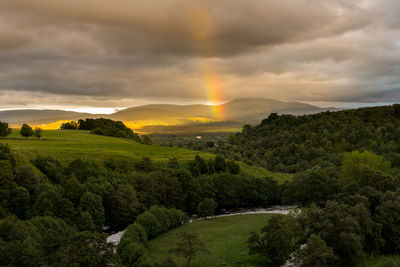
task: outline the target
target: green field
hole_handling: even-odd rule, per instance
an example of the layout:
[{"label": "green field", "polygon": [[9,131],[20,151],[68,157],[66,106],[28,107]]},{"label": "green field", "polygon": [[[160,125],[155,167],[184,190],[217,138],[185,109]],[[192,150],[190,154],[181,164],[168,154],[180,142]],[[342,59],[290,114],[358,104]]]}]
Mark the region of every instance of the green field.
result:
[{"label": "green field", "polygon": [[[248,255],[248,250],[246,242],[251,231],[258,231],[265,226],[270,215],[265,214],[239,215],[209,219],[187,223],[179,227],[165,233],[149,241],[146,245],[149,252],[149,258],[153,261],[158,261],[168,257],[168,251],[175,246],[178,240],[176,235],[183,231],[198,234],[200,240],[204,242],[205,248],[210,252],[200,254],[200,259],[194,261],[193,266],[243,266],[247,265],[258,266],[266,266],[267,259],[253,255]],[[178,262],[183,263],[183,259],[173,256]]]},{"label": "green field", "polygon": [[186,160],[193,159],[196,154],[200,154],[204,158],[210,158],[215,156],[211,154],[203,153],[177,148],[154,146],[144,145],[127,139],[103,136],[91,134],[89,131],[73,130],[44,130],[42,133],[42,139],[32,138],[24,138],[19,135],[19,131],[15,131],[5,139],[0,141],[8,144],[17,151],[22,152],[30,158],[39,155],[52,155],[62,160],[69,160],[81,157],[94,160],[101,160],[112,157],[128,158],[137,160],[143,157],[149,157],[156,161],[163,160],[167,160],[174,157],[181,160]]},{"label": "green field", "polygon": [[[28,159],[32,159],[39,155],[50,155],[55,157],[62,161],[70,161],[79,158],[101,161],[110,158],[118,158],[132,160],[139,160],[143,157],[149,157],[154,161],[164,161],[173,158],[180,160],[191,160],[198,154],[205,159],[216,157],[213,154],[172,147],[164,147],[152,145],[143,145],[131,140],[120,138],[97,135],[92,134],[88,131],[74,130],[43,130],[41,140],[32,137],[28,138],[21,137],[18,131],[14,130],[12,134],[4,139],[0,139],[0,142],[7,143],[22,156]],[[290,179],[291,176],[286,174],[276,174],[262,168],[249,166],[241,162],[241,172],[245,175],[249,175],[257,177],[263,177],[267,176],[272,177],[281,182]]]},{"label": "green field", "polygon": [[293,178],[291,174],[283,173],[275,173],[261,167],[251,166],[248,165],[242,162],[239,162],[241,174],[245,176],[264,177],[271,177],[275,179],[280,183],[284,183],[285,181],[289,181]]}]

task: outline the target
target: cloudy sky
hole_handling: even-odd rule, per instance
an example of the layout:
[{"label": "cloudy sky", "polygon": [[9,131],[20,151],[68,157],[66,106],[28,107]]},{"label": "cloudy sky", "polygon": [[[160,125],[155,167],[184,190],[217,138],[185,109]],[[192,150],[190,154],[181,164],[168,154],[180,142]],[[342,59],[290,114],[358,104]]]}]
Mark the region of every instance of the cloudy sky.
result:
[{"label": "cloudy sky", "polygon": [[149,103],[195,103],[220,102],[242,97],[267,98],[314,103],[322,105],[360,105],[373,103],[400,102],[400,2],[396,0],[169,0],[0,0],[0,109],[53,107],[101,110],[126,107]]}]

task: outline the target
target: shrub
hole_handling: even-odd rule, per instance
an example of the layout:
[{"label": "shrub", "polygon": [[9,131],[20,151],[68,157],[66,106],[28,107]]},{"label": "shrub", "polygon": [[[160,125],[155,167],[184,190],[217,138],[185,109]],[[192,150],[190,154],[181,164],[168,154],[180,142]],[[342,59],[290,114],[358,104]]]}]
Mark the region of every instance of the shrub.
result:
[{"label": "shrub", "polygon": [[162,227],[159,221],[156,216],[155,216],[151,213],[147,211],[148,212],[143,213],[137,217],[136,222],[144,227],[148,236],[150,237],[154,237],[162,231]]},{"label": "shrub", "polygon": [[204,200],[199,203],[197,209],[198,213],[202,216],[210,216],[214,214],[217,206],[217,204],[214,200],[209,198],[205,198]]}]

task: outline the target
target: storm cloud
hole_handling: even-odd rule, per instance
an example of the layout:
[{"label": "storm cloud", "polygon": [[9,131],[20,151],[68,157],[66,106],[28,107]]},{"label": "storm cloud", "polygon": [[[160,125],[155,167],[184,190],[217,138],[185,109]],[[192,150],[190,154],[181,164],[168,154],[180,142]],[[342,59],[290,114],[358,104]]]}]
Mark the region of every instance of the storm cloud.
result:
[{"label": "storm cloud", "polygon": [[126,107],[140,103],[155,101],[191,103],[208,101],[203,73],[211,72],[219,79],[221,101],[244,97],[260,97],[284,100],[314,102],[400,102],[400,4],[394,0],[223,0],[130,0],[80,0],[1,0],[0,5],[0,108],[28,107],[61,106]]}]

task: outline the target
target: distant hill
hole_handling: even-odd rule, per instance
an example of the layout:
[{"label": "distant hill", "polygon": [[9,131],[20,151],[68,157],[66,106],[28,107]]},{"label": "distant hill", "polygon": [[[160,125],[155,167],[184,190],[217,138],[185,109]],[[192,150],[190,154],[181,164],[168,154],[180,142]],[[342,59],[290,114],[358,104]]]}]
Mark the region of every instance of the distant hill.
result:
[{"label": "distant hill", "polygon": [[[268,115],[273,112],[280,114],[287,114],[298,115],[313,114],[321,112],[328,110],[328,109],[315,106],[303,103],[297,102],[287,102],[269,99],[237,99],[239,100],[234,100],[225,104],[221,105],[221,109],[226,113],[226,120],[232,120],[245,122],[250,123],[258,123]],[[329,110],[334,110],[334,108],[329,108]]]},{"label": "distant hill", "polygon": [[45,124],[54,122],[60,120],[76,120],[82,118],[92,117],[95,116],[100,116],[87,113],[82,113],[70,111],[56,110],[37,110],[27,109],[25,110],[12,110],[0,111],[0,121],[8,122],[10,124],[28,123],[41,124]]},{"label": "distant hill", "polygon": [[[231,121],[235,121],[249,123],[258,123],[270,113],[275,112],[281,114],[287,114],[300,115],[317,113],[328,110],[328,109],[302,103],[298,102],[286,102],[268,99],[238,99],[218,106],[218,109],[221,110],[224,115],[224,120]],[[118,120],[128,121],[141,120],[183,119],[186,119],[190,117],[198,117],[213,118],[214,116],[211,106],[205,105],[189,105],[185,106],[179,105],[147,105],[145,106],[135,107],[122,110],[111,115],[110,118]],[[335,108],[328,108],[332,110]]]},{"label": "distant hill", "polygon": [[[58,110],[16,110],[0,111],[0,121],[4,121],[14,125],[25,123],[29,123],[34,125],[47,124],[58,121],[75,120],[87,118],[97,118],[101,117],[130,122],[142,122],[137,125],[181,125],[193,123],[203,123],[217,120],[215,119],[212,106],[206,105],[181,105],[159,104],[152,104],[125,109],[109,115],[101,114],[92,114]],[[227,121],[236,122],[241,125],[245,123],[253,124],[258,123],[272,112],[283,114],[301,115],[317,113],[328,110],[320,107],[298,102],[287,102],[268,99],[238,99],[218,106],[217,107],[224,115],[223,121]]]},{"label": "distant hill", "polygon": [[152,120],[175,119],[185,119],[191,117],[200,117],[211,118],[213,115],[210,106],[204,105],[181,105],[159,104],[151,104],[153,105],[148,105],[130,108],[119,111],[108,116],[113,119],[126,121],[145,120]]}]

